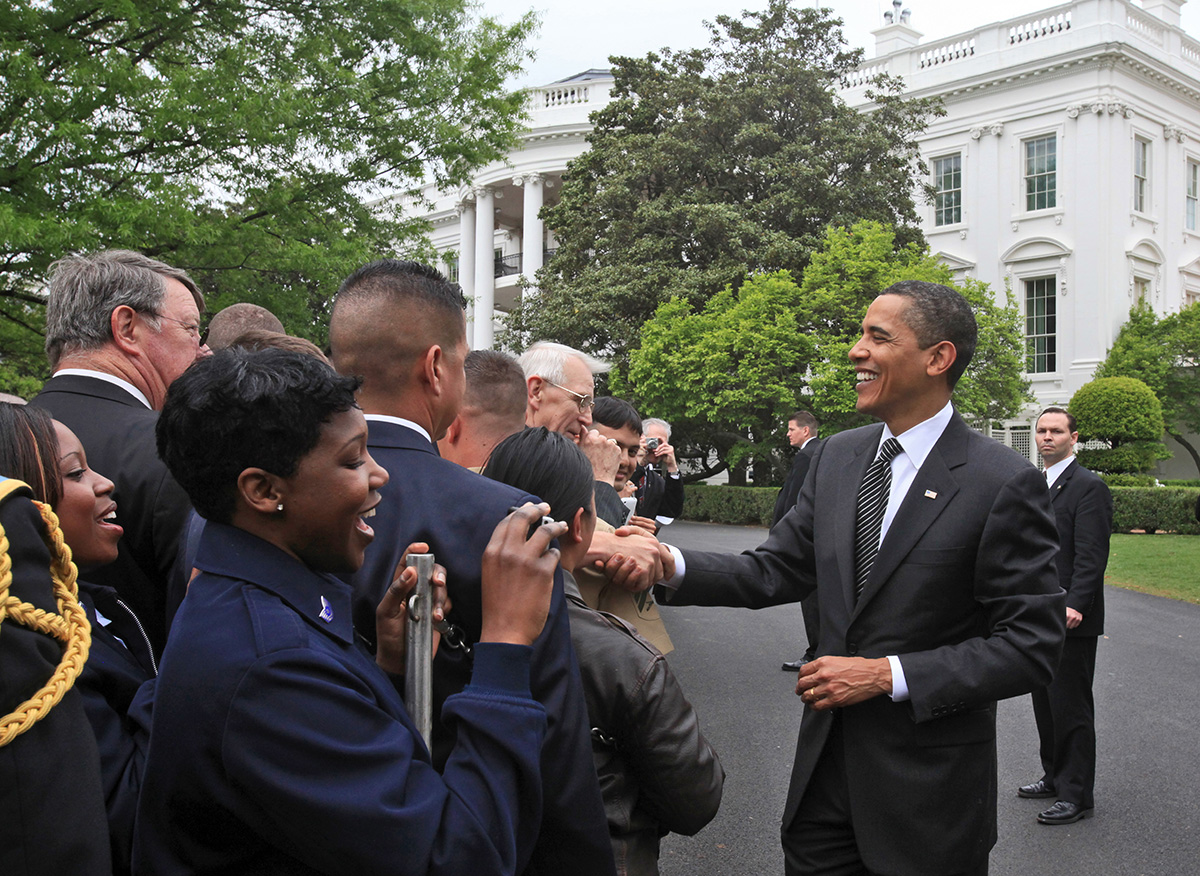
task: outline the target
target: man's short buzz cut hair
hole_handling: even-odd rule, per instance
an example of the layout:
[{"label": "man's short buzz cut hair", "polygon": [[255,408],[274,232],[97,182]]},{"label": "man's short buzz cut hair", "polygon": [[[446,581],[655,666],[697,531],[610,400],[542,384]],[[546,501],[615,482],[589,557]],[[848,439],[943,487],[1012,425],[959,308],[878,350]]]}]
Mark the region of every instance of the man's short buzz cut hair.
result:
[{"label": "man's short buzz cut hair", "polygon": [[562,384],[565,380],[565,363],[572,357],[580,359],[593,375],[607,372],[611,366],[607,363],[569,346],[553,342],[539,341],[531,346],[517,358],[527,379],[535,376],[552,383]]},{"label": "man's short buzz cut hair", "polygon": [[619,429],[627,427],[639,435],[643,434],[643,422],[634,406],[626,400],[610,396],[603,396],[595,399],[595,405],[592,410],[593,422],[612,429]]},{"label": "man's short buzz cut hair", "polygon": [[1049,406],[1040,412],[1035,421],[1035,426],[1045,414],[1061,414],[1067,418],[1069,432],[1074,433],[1078,431],[1076,418],[1067,410],[1059,406]]},{"label": "man's short buzz cut hair", "polygon": [[978,332],[977,324],[969,303],[962,294],[947,286],[923,281],[905,280],[892,285],[883,291],[881,295],[898,295],[909,299],[902,318],[914,333],[920,349],[927,349],[943,341],[949,341],[956,348],[956,358],[947,373],[948,385],[953,389],[971,361],[977,344]]},{"label": "man's short buzz cut hair", "polygon": [[206,343],[213,352],[229,347],[240,337],[247,332],[255,330],[284,333],[284,327],[281,321],[268,309],[249,302],[240,302],[228,306],[215,313],[209,322]]},{"label": "man's short buzz cut hair", "polygon": [[798,409],[791,414],[788,418],[789,422],[795,422],[800,428],[807,428],[815,435],[819,427],[818,421],[812,413],[803,409]]},{"label": "man's short buzz cut hair", "polygon": [[46,314],[46,333],[45,348],[50,365],[54,369],[64,354],[97,349],[113,340],[111,315],[119,306],[127,306],[143,316],[156,331],[162,327],[158,317],[166,295],[166,281],[171,278],[182,284],[191,294],[199,312],[204,313],[204,300],[194,281],[182,270],[134,251],[118,249],[68,256],[51,265]]},{"label": "man's short buzz cut hair", "polygon": [[485,412],[508,418],[523,423],[527,404],[527,393],[524,373],[514,357],[502,351],[486,350],[474,350],[467,354],[464,365],[466,380],[463,408]]},{"label": "man's short buzz cut hair", "polygon": [[435,268],[418,262],[395,259],[380,259],[357,269],[343,281],[335,298],[330,318],[330,348],[332,361],[341,373],[363,375],[368,385],[398,379],[397,363],[407,363],[436,343],[449,352],[465,337],[464,316],[466,301],[460,286],[450,281]]}]

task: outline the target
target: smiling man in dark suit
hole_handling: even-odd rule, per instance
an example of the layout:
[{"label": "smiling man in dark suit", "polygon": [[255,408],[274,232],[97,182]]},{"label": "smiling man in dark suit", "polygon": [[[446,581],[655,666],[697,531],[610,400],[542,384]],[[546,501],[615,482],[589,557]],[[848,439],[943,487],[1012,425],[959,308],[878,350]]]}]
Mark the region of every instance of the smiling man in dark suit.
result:
[{"label": "smiling man in dark suit", "polygon": [[1093,815],[1096,746],[1094,701],[1092,692],[1098,637],[1103,631],[1104,612],[1103,581],[1108,558],[1113,512],[1112,496],[1103,479],[1076,463],[1073,451],[1078,440],[1075,417],[1060,407],[1049,407],[1038,416],[1035,433],[1038,449],[1043,461],[1060,543],[1056,563],[1060,584],[1066,592],[1066,641],[1062,658],[1050,685],[1032,692],[1043,778],[1018,789],[1018,796],[1029,798],[1056,798],[1056,803],[1036,816],[1040,823],[1050,825],[1070,824]]},{"label": "smiling man in dark suit", "polygon": [[154,429],[169,386],[192,362],[210,353],[200,340],[199,320],[205,301],[186,272],[132,251],[111,250],[95,254],[67,257],[54,265],[47,304],[46,349],[54,374],[31,404],[43,408],[78,435],[92,468],[114,481],[119,523],[125,528],[116,562],[90,573],[92,582],[114,588],[144,621],[156,654],[161,654],[167,631],[167,585],[191,503],[156,454]]},{"label": "smiling man in dark suit", "polygon": [[957,292],[942,285],[908,281],[889,287],[871,304],[850,357],[857,376],[857,409],[884,422],[829,437],[815,455],[797,504],[760,547],[737,556],[688,551],[676,555],[677,575],[659,591],[670,602],[758,607],[797,601],[817,589],[821,618],[818,658],[802,667],[796,689],[805,705],[782,829],[787,874],[886,874],[890,876],[984,875],[996,836],[996,701],[1046,685],[1061,650],[1064,630],[1063,597],[1053,566],[1056,541],[1048,494],[1038,471],[1016,453],[968,428],[950,404],[952,389],[972,356],[978,331],[968,304]]},{"label": "smiling man in dark suit", "polygon": [[[464,401],[466,344],[463,291],[431,267],[411,262],[386,259],[361,267],[341,284],[330,320],[331,359],[339,372],[363,378],[358,400],[368,422],[368,451],[390,476],[371,524],[378,535],[354,577],[354,626],[361,635],[374,629],[375,610],[408,543],[424,542],[447,571],[447,585],[453,608],[446,618],[462,631],[467,644],[478,641],[482,627],[481,560],[491,534],[510,507],[532,499],[528,494],[488,479],[439,456],[434,442],[442,439]],[[543,704],[551,720],[542,752],[543,816],[535,847],[521,850],[525,873],[611,876],[615,869],[592,755],[590,732],[579,672],[571,642],[561,575],[557,574],[549,617],[535,644],[530,680],[533,697]],[[453,744],[453,728],[440,722],[441,704],[468,684],[473,666],[469,651],[453,647],[444,636],[434,663],[434,765],[443,766]]]}]

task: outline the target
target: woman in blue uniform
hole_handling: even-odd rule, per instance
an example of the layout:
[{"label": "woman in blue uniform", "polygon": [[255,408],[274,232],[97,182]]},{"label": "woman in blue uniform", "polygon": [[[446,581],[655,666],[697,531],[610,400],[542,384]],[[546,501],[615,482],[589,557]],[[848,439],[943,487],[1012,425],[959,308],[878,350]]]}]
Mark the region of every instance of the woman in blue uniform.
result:
[{"label": "woman in blue uniform", "polygon": [[475,649],[473,683],[446,703],[443,718],[455,724],[457,743],[443,774],[438,774],[387,670],[403,669],[404,596],[412,583],[407,572],[388,589],[376,618],[383,638],[376,664],[351,625],[351,590],[330,573],[357,570],[374,535],[368,521],[388,478],[366,450],[366,424],[353,399],[358,383],[310,357],[293,352],[228,350],[198,362],[171,386],[157,429],[159,453],[207,523],[197,552],[195,577],[178,612],[162,659],[134,846],[134,869],[141,873],[286,873],[509,874],[522,869],[541,818],[539,751],[546,727],[546,714],[529,693],[530,645],[546,621],[557,554],[548,544],[564,527],[545,525],[525,538],[547,506],[526,505],[499,524],[483,560],[484,631]]}]

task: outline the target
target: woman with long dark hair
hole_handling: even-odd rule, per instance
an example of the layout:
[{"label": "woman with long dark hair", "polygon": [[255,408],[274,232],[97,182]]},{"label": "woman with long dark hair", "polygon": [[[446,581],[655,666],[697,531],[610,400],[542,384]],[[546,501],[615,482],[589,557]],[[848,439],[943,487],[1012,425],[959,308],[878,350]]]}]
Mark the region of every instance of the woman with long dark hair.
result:
[{"label": "woman with long dark hair", "polygon": [[593,747],[618,873],[622,876],[653,876],[657,875],[660,838],[666,832],[694,835],[717,814],[725,775],[715,751],[701,733],[697,717],[662,654],[619,617],[587,608],[568,569],[577,568],[588,551],[596,521],[592,466],[568,436],[539,427],[516,433],[495,446],[482,474],[543,498],[568,528],[559,538],[572,637],[583,679],[593,739]]}]

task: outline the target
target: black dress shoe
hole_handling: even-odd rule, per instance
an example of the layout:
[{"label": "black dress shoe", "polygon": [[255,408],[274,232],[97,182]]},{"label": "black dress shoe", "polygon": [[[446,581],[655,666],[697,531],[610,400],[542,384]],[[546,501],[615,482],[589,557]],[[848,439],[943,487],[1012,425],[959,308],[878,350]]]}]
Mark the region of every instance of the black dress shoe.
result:
[{"label": "black dress shoe", "polygon": [[797,672],[807,663],[810,662],[810,658],[801,658],[794,661],[784,662],[782,665],[782,671]]},{"label": "black dress shoe", "polygon": [[1076,804],[1060,800],[1051,807],[1038,814],[1037,821],[1042,824],[1053,825],[1071,824],[1080,820],[1092,817],[1094,811],[1093,807],[1084,808]]},{"label": "black dress shoe", "polygon": [[1018,796],[1024,798],[1051,798],[1056,796],[1056,791],[1043,778],[1035,782],[1019,787],[1017,791]]}]

